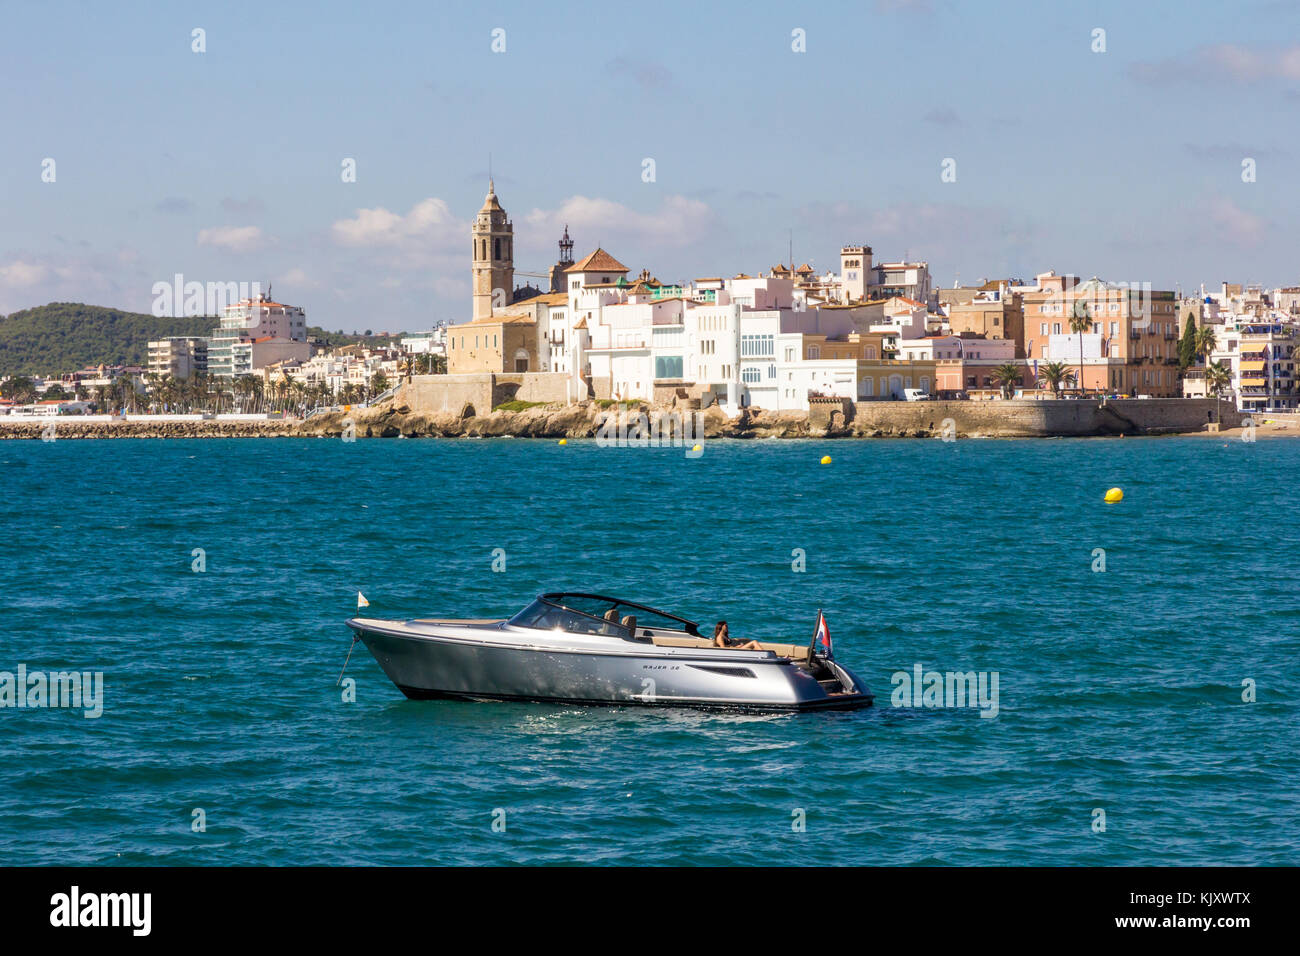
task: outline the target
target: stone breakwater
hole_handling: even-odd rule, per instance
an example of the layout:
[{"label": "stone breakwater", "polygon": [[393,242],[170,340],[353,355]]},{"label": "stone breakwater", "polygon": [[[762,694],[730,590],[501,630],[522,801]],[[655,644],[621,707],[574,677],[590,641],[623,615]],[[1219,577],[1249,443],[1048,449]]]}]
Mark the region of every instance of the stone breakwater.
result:
[{"label": "stone breakwater", "polygon": [[[101,438],[328,437],[385,438],[450,437],[592,438],[636,434],[638,421],[644,431],[667,437],[661,419],[674,415],[676,423],[690,417],[686,441],[702,438],[931,438],[1132,435],[1203,432],[1215,417],[1225,427],[1241,425],[1241,415],[1226,402],[1216,410],[1209,400],[1023,401],[989,402],[816,402],[809,413],[746,409],[732,418],[716,406],[703,411],[645,404],[609,407],[590,401],[571,404],[556,403],[487,414],[424,413],[399,399],[371,408],[319,415],[304,421],[79,422],[74,416],[55,418],[55,439]],[[41,439],[49,421],[0,421],[0,439]],[[680,423],[671,432],[681,437]]]},{"label": "stone breakwater", "polygon": [[300,423],[292,420],[238,421],[169,421],[165,422],[131,421],[79,421],[77,416],[60,416],[42,420],[7,421],[0,417],[0,439],[41,439],[53,422],[55,440],[72,439],[191,438],[237,438],[292,437],[297,435]]}]

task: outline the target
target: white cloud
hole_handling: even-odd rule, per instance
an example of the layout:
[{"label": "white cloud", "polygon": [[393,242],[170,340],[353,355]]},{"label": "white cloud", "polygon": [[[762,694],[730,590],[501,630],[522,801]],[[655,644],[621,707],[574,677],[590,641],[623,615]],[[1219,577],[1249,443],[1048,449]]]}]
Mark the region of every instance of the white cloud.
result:
[{"label": "white cloud", "polygon": [[9,288],[23,288],[34,285],[46,278],[49,270],[43,265],[19,259],[0,266],[0,285]]},{"label": "white cloud", "polygon": [[285,286],[301,289],[317,287],[318,283],[314,280],[301,268],[293,268],[278,277],[275,281],[279,281]]},{"label": "white cloud", "polygon": [[355,217],[334,222],[331,228],[333,239],[343,245],[357,247],[380,246],[401,246],[412,240],[441,240],[453,234],[468,240],[469,224],[458,220],[453,216],[446,201],[436,198],[427,198],[418,203],[405,215],[400,215],[382,207],[358,209]]},{"label": "white cloud", "polygon": [[152,280],[140,266],[138,254],[128,246],[112,250],[72,253],[39,253],[17,250],[0,257],[0,315],[53,301],[78,301],[148,312]]},{"label": "white cloud", "polygon": [[1216,44],[1201,47],[1177,57],[1156,61],[1134,63],[1130,68],[1130,75],[1139,81],[1157,84],[1185,82],[1202,83],[1229,81],[1240,83],[1253,83],[1270,79],[1289,81],[1300,80],[1300,45],[1278,48],[1249,47],[1237,44]]},{"label": "white cloud", "polygon": [[216,227],[200,230],[197,239],[199,245],[206,245],[238,252],[252,251],[262,244],[263,237],[261,229],[255,226],[230,227]]},{"label": "white cloud", "polygon": [[553,243],[567,224],[578,248],[574,251],[583,254],[595,248],[597,243],[617,256],[614,246],[627,245],[650,251],[662,247],[689,245],[701,239],[706,229],[712,225],[713,213],[707,203],[677,195],[667,196],[653,212],[642,213],[610,200],[579,195],[568,198],[555,210],[534,209],[524,217],[530,231],[527,244]]},{"label": "white cloud", "polygon": [[1242,245],[1257,245],[1263,242],[1269,229],[1269,223],[1265,218],[1244,209],[1226,197],[1219,197],[1209,203],[1208,209],[1210,220],[1218,234]]}]

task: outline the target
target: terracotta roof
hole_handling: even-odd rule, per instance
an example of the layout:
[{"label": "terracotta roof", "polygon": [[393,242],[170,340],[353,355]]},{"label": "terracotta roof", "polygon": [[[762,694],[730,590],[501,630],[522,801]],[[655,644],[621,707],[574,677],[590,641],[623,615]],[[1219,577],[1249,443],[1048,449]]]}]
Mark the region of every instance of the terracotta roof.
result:
[{"label": "terracotta roof", "polygon": [[573,327],[576,331],[576,329],[587,329],[587,322],[585,317],[575,323]]},{"label": "terracotta roof", "polygon": [[598,247],[595,251],[565,270],[566,273],[610,272],[626,273],[630,268],[620,263],[604,250]]}]

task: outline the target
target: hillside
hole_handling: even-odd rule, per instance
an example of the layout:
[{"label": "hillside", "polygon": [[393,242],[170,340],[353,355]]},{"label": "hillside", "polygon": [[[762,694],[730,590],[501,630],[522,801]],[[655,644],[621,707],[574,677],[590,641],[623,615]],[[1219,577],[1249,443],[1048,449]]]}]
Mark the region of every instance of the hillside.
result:
[{"label": "hillside", "polygon": [[[51,303],[0,317],[0,378],[13,374],[42,375],[71,371],[95,364],[118,364],[147,365],[147,341],[173,336],[206,336],[218,323],[213,317],[161,317],[78,303]],[[310,326],[308,336],[336,345],[376,340],[327,332]]]}]

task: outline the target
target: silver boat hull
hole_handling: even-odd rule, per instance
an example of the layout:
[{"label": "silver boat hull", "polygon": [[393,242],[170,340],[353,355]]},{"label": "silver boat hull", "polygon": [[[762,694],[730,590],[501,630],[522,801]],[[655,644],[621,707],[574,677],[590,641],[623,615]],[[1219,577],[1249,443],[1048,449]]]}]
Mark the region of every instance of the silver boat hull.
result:
[{"label": "silver boat hull", "polygon": [[399,690],[409,698],[555,702],[569,704],[675,706],[768,711],[794,711],[870,707],[873,696],[856,675],[836,662],[830,662],[840,686],[829,689],[804,666],[769,651],[668,647],[626,641],[588,640],[590,646],[549,645],[529,628],[514,628],[503,622],[406,622],[354,619],[347,622]]}]

